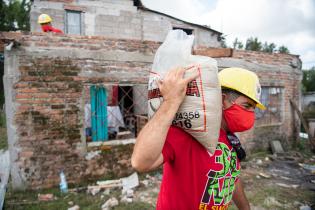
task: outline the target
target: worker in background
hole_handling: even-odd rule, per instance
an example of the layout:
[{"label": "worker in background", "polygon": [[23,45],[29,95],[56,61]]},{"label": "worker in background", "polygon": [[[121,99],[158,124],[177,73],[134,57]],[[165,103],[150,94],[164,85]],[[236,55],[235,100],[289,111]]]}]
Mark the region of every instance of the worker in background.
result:
[{"label": "worker in background", "polygon": [[59,29],[52,27],[51,23],[52,21],[51,17],[49,15],[45,14],[41,14],[38,18],[38,22],[41,26],[43,32],[50,32],[63,34],[63,31]]},{"label": "worker in background", "polygon": [[240,210],[249,210],[250,206],[244,192],[240,177],[240,161],[244,159],[246,154],[234,132],[243,132],[252,128],[255,120],[255,108],[265,109],[264,105],[259,101],[261,89],[257,75],[250,71],[239,68],[231,68],[223,69],[219,74],[219,78],[222,90],[222,116],[220,133],[217,146],[214,154],[210,154],[203,146],[190,135],[180,128],[172,125],[173,119],[186,94],[187,84],[198,76],[183,79],[186,70],[182,68],[173,69],[162,81],[159,81],[159,88],[163,97],[163,101],[157,112],[141,131],[137,138],[131,160],[132,166],[137,170],[143,172],[149,171],[155,169],[163,163],[163,177],[157,203],[157,210],[227,210],[232,200]]}]

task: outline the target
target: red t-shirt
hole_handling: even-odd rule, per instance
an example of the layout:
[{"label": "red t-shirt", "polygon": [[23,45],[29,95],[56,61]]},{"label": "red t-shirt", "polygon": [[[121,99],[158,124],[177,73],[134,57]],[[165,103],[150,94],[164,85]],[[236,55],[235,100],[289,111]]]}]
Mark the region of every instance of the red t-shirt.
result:
[{"label": "red t-shirt", "polygon": [[162,152],[164,158],[163,177],[157,203],[157,210],[226,210],[231,201],[236,182],[240,173],[240,165],[236,153],[228,141],[225,131],[221,130],[217,147],[213,156],[198,142],[190,135],[181,129],[177,127],[172,126],[169,130]]},{"label": "red t-shirt", "polygon": [[64,33],[59,29],[55,28],[50,25],[46,24],[45,24],[41,26],[43,32],[47,32],[62,33],[60,34]]}]

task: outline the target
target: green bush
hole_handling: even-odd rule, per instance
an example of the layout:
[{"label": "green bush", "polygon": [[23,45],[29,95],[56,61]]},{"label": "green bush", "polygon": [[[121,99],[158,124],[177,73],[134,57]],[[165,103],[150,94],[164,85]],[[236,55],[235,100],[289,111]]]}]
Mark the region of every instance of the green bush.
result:
[{"label": "green bush", "polygon": [[5,114],[3,111],[0,111],[0,127],[6,127],[6,123]]}]

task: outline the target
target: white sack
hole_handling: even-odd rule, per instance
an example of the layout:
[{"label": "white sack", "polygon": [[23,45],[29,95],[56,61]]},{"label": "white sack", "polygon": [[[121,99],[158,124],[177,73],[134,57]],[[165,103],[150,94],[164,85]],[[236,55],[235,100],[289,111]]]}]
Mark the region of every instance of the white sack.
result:
[{"label": "white sack", "polygon": [[221,90],[218,79],[217,61],[209,57],[192,55],[191,53],[194,37],[193,35],[186,35],[186,33],[181,30],[174,30],[169,32],[164,42],[159,48],[156,53],[150,76],[148,88],[149,93],[148,110],[149,117],[152,117],[159,107],[163,100],[160,94],[157,83],[156,81],[161,79],[165,76],[166,72],[176,67],[190,68],[186,72],[184,77],[191,75],[198,71],[200,76],[189,84],[187,89],[186,96],[177,113],[172,123],[182,128],[194,137],[203,145],[207,148],[209,152],[214,153],[217,143],[219,135],[219,131],[221,124],[221,115],[222,107]]}]

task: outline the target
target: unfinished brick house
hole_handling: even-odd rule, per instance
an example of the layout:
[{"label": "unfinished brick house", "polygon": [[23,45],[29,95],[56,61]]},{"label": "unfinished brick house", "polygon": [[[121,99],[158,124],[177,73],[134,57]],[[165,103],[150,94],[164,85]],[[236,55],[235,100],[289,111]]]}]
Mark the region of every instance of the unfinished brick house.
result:
[{"label": "unfinished brick house", "polygon": [[169,30],[174,29],[182,29],[188,34],[195,34],[195,46],[216,47],[220,47],[221,33],[208,27],[187,22],[165,14],[146,8],[140,0],[95,0],[91,1],[87,0],[49,0],[45,1],[39,0],[34,0],[31,12],[31,31],[41,31],[40,26],[37,22],[38,16],[43,13],[51,15],[53,19],[53,25],[62,30],[66,33],[70,34],[103,36],[113,38],[121,38],[162,42],[165,38]]},{"label": "unfinished brick house", "polygon": [[[12,49],[5,51],[5,73],[4,77],[8,136],[11,164],[11,175],[14,188],[47,188],[58,184],[60,170],[64,171],[69,182],[76,183],[85,180],[116,176],[121,177],[131,173],[130,156],[136,134],[143,125],[147,110],[147,82],[155,52],[163,39],[147,35],[149,30],[143,27],[139,36],[129,37],[126,34],[119,38],[120,31],[113,37],[97,32],[99,36],[58,35],[33,32],[27,34],[19,33],[2,33],[1,39],[7,43],[14,42]],[[201,37],[193,49],[195,54],[214,57],[218,61],[219,69],[235,66],[249,69],[255,71],[261,79],[262,91],[262,101],[269,109],[257,112],[257,120],[254,128],[241,136],[244,145],[248,150],[267,148],[269,140],[277,139],[290,141],[295,138],[294,127],[295,123],[289,99],[293,99],[298,104],[300,100],[301,62],[298,56],[285,54],[277,54],[218,48],[220,44],[219,37],[220,33],[207,29],[212,40],[203,44]],[[99,123],[107,128],[106,137],[96,137],[91,143],[86,136],[86,115],[85,106],[98,98],[93,95],[96,89],[106,92],[101,101],[108,115],[96,114],[103,117]],[[49,1],[50,9],[59,6],[55,11],[56,15],[62,7],[60,14],[66,15],[64,4],[69,8],[83,7],[85,1]],[[130,14],[140,17],[152,16],[165,17],[161,14],[136,7]],[[47,1],[34,1],[34,11],[43,12],[38,5],[45,5]],[[134,1],[120,0],[124,7],[133,8]],[[110,127],[114,128],[115,134],[111,133]],[[189,26],[199,28],[198,24]],[[36,30],[35,22],[31,27]],[[86,15],[89,8],[85,7]],[[165,31],[173,28],[168,26]],[[90,33],[85,30],[85,34],[91,35]],[[111,6],[117,3],[107,3]],[[94,27],[94,33],[99,30]]]}]

